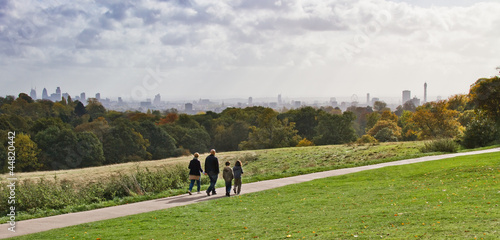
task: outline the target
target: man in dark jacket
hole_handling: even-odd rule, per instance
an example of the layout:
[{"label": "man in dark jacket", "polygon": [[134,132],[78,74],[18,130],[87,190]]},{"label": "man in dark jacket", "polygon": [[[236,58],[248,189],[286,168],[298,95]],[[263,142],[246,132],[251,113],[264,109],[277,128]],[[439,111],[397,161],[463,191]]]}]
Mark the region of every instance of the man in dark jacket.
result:
[{"label": "man in dark jacket", "polygon": [[219,162],[217,157],[215,157],[215,149],[210,150],[210,155],[206,157],[205,164],[205,170],[208,175],[210,179],[210,185],[206,192],[209,197],[211,195],[209,194],[216,195],[215,187],[220,170],[219,169]]}]

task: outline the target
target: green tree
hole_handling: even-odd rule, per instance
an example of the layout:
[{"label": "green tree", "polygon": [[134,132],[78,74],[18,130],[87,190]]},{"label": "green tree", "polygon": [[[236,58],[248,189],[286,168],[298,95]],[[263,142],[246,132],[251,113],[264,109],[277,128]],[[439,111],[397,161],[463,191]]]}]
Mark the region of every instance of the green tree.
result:
[{"label": "green tree", "polygon": [[175,141],[164,129],[157,126],[153,123],[149,121],[144,121],[139,124],[138,129],[142,136],[149,141],[150,145],[147,147],[147,151],[152,154],[152,159],[161,159],[169,157],[179,156],[180,152],[175,145]]},{"label": "green tree", "polygon": [[105,161],[102,144],[94,133],[90,132],[81,132],[76,134],[76,144],[74,147],[74,151],[69,154],[74,158],[71,162],[75,162],[79,163],[77,167],[82,167],[101,166]]},{"label": "green tree", "polygon": [[301,139],[297,134],[298,131],[294,128],[295,123],[288,123],[288,119],[282,120],[277,119],[278,113],[273,110],[274,109],[267,108],[257,118],[258,126],[251,126],[248,141],[243,141],[240,145],[240,149],[264,149],[296,146]]},{"label": "green tree", "polygon": [[295,128],[298,132],[299,135],[303,137],[308,139],[312,139],[316,134],[315,129],[318,124],[317,118],[320,111],[317,110],[311,107],[305,107],[297,109],[288,111],[288,112],[278,115],[278,118],[281,120],[288,118],[289,121],[295,123]]},{"label": "green tree", "polygon": [[500,121],[500,77],[496,76],[491,78],[482,78],[476,81],[471,87],[469,93],[470,100],[474,103],[476,107],[484,112],[490,119],[494,121],[498,124]]},{"label": "green tree", "polygon": [[89,97],[87,106],[85,108],[86,113],[87,113],[90,115],[91,119],[96,119],[100,117],[104,117],[106,114],[106,110],[104,107],[97,99],[94,98],[90,98]]},{"label": "green tree", "polygon": [[479,114],[475,115],[473,119],[468,124],[463,138],[462,145],[468,148],[472,148],[488,146],[497,140],[499,136],[499,132],[494,121],[485,114],[480,111]]},{"label": "green tree", "polygon": [[104,135],[103,144],[103,148],[105,159],[105,163],[108,164],[120,163],[132,161],[149,160],[153,156],[146,150],[149,146],[149,141],[143,138],[141,134],[131,127],[129,122],[125,121],[119,121],[109,130],[108,134]]},{"label": "green tree", "polygon": [[354,121],[356,116],[351,112],[345,112],[341,115],[335,115],[324,113],[319,116],[319,121],[318,125],[316,129],[317,134],[313,141],[316,145],[341,144],[355,141],[357,139],[356,132],[352,126],[352,122]]}]

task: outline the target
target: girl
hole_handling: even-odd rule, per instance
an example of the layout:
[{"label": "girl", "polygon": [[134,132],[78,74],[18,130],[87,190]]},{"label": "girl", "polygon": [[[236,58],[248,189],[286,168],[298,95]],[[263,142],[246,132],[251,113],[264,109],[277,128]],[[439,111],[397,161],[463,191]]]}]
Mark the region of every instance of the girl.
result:
[{"label": "girl", "polygon": [[241,161],[238,160],[235,164],[235,167],[233,167],[234,181],[234,192],[239,195],[241,191],[241,184],[242,186],[241,176],[243,173],[242,165]]}]

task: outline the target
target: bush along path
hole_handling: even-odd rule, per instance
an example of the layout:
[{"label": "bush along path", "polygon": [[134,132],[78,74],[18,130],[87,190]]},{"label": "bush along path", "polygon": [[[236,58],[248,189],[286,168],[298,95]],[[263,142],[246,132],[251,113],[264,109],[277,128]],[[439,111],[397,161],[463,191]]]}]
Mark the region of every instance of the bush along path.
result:
[{"label": "bush along path", "polygon": [[[217,188],[217,195],[208,196],[202,192],[201,194],[185,195],[147,201],[118,206],[68,214],[36,219],[27,220],[16,223],[15,232],[9,231],[10,223],[0,225],[0,238],[5,238],[29,234],[70,226],[91,222],[98,221],[142,213],[196,203],[220,198],[224,197],[224,188]],[[496,152],[500,152],[500,148],[470,152],[449,154],[436,156],[431,156],[397,161],[344,169],[340,169],[297,176],[279,179],[263,181],[245,184],[243,188],[243,193],[251,193],[280,187],[292,184],[300,183],[322,178],[341,175],[390,166],[402,165],[444,159],[461,156]]]}]

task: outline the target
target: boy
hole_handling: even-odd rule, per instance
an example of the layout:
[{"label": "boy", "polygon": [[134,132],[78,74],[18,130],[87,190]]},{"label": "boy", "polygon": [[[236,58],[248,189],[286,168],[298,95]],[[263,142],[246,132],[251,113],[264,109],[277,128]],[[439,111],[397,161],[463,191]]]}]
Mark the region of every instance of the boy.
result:
[{"label": "boy", "polygon": [[223,177],[225,181],[226,185],[226,196],[230,197],[230,191],[231,191],[233,176],[234,178],[233,172],[230,166],[230,162],[226,162],[223,171]]}]

